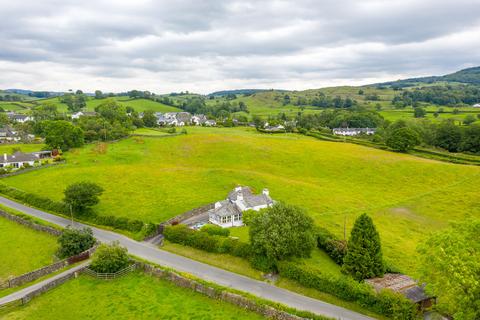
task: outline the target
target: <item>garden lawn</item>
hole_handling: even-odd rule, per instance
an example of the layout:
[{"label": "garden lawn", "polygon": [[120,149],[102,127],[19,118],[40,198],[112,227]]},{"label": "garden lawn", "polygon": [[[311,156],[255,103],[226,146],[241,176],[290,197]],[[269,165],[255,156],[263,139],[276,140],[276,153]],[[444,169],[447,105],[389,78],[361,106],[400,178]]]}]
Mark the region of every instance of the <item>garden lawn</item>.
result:
[{"label": "garden lawn", "polygon": [[325,227],[342,237],[345,222],[348,233],[358,215],[364,212],[371,214],[380,233],[386,259],[406,272],[415,273],[416,268],[415,253],[418,243],[432,231],[446,227],[450,221],[460,221],[469,216],[480,216],[478,193],[480,186],[480,167],[451,164],[345,143],[328,142],[295,134],[259,134],[254,129],[240,128],[213,128],[187,127],[188,134],[161,138],[136,137],[109,144],[106,149],[90,145],[65,153],[68,164],[25,173],[3,179],[2,182],[17,188],[56,200],[62,200],[65,187],[74,182],[85,180],[96,182],[106,190],[95,209],[99,214],[122,216],[147,221],[160,222],[191,209],[223,199],[237,185],[248,185],[258,192],[267,187],[273,199],[300,206],[312,217],[317,225]]},{"label": "garden lawn", "polygon": [[11,276],[17,276],[45,266],[54,262],[54,255],[57,249],[57,238],[48,234],[37,231],[16,223],[0,216],[0,282]]},{"label": "garden lawn", "polygon": [[24,306],[20,307],[5,315],[2,319],[40,319],[101,319],[105,320],[136,319],[233,319],[241,320],[245,319],[265,319],[259,315],[244,310],[228,303],[209,298],[185,288],[178,287],[171,283],[161,279],[151,277],[138,272],[136,272],[112,281],[99,280],[83,275],[64,284],[34,299]]}]

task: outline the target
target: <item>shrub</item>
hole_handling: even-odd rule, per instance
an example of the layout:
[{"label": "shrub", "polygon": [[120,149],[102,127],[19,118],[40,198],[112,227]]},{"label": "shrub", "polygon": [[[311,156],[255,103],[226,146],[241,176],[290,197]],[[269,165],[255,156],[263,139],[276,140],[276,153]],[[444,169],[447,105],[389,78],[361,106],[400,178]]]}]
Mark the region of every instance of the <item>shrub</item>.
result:
[{"label": "shrub", "polygon": [[90,248],[94,245],[96,241],[90,228],[85,228],[80,230],[67,227],[60,236],[57,240],[60,246],[57,253],[57,257],[64,258],[69,257],[80,253]]},{"label": "shrub", "polygon": [[252,266],[252,267],[263,272],[269,272],[276,271],[277,269],[276,261],[271,259],[270,259],[264,255],[255,254],[251,257],[250,262]]},{"label": "shrub", "polygon": [[110,245],[103,244],[98,247],[94,255],[91,264],[89,268],[99,273],[114,273],[119,271],[123,269],[129,265],[129,259],[126,248],[120,246],[118,242],[116,242]]},{"label": "shrub", "polygon": [[187,226],[180,224],[173,226],[166,226],[163,233],[166,240],[170,241],[174,243],[177,243],[185,245],[189,245],[189,241],[188,239],[190,235],[194,231],[190,229]]},{"label": "shrub", "polygon": [[217,235],[227,237],[230,235],[230,231],[227,229],[216,225],[210,224],[205,224],[201,229],[202,232],[206,232],[211,235]]},{"label": "shrub", "polygon": [[346,242],[343,240],[338,239],[338,238],[327,230],[323,228],[318,228],[317,233],[317,247],[323,250],[338,264],[342,266],[344,257],[346,255],[347,249]]}]

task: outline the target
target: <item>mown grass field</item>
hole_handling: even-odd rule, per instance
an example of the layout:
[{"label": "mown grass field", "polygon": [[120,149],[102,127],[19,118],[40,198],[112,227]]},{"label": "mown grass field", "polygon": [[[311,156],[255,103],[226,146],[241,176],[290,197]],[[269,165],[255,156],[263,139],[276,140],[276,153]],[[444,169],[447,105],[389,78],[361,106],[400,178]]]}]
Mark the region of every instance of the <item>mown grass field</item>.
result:
[{"label": "mown grass field", "polygon": [[73,182],[88,180],[96,182],[106,190],[95,210],[100,214],[122,216],[149,221],[160,222],[191,209],[225,198],[229,191],[237,185],[248,185],[259,191],[266,186],[274,199],[304,207],[317,223],[342,237],[344,220],[349,231],[359,213],[367,212],[372,215],[381,235],[386,259],[404,270],[414,274],[416,267],[415,254],[417,245],[430,232],[447,226],[450,221],[459,221],[468,216],[479,216],[478,193],[480,185],[480,167],[458,165],[440,162],[344,143],[328,142],[294,134],[265,135],[247,128],[189,128],[187,135],[158,138],[136,137],[109,144],[106,149],[91,145],[65,153],[67,164],[35,171],[3,179],[3,183],[56,200],[61,200],[66,186]]},{"label": "mown grass field", "polygon": [[10,320],[31,319],[103,319],[107,320],[136,319],[233,319],[239,320],[248,319],[265,319],[261,316],[227,303],[212,299],[187,289],[178,287],[167,281],[155,278],[136,272],[119,279],[112,281],[99,280],[85,276],[74,279],[34,299],[27,304],[3,315],[2,319]]},{"label": "mown grass field", "polygon": [[36,231],[2,217],[0,217],[0,282],[7,279],[11,276],[17,276],[22,274],[50,264],[54,262],[54,255],[57,249],[57,241],[55,237],[45,233]]},{"label": "mown grass field", "polygon": [[45,146],[44,144],[0,144],[0,154],[3,155],[4,153],[11,154],[16,150],[19,150],[26,153],[38,151],[42,150]]}]

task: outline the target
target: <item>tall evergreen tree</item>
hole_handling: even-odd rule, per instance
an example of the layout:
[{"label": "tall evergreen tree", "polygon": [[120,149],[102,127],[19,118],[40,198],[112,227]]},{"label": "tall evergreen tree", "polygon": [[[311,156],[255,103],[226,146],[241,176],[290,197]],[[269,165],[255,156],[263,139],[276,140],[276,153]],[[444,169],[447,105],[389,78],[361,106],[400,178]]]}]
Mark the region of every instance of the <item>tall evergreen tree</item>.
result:
[{"label": "tall evergreen tree", "polygon": [[367,214],[363,214],[356,219],[348,243],[348,250],[344,260],[343,270],[351,275],[357,280],[361,280],[374,277],[381,276],[384,274],[385,270],[382,253],[379,233],[378,233],[372,220]]}]

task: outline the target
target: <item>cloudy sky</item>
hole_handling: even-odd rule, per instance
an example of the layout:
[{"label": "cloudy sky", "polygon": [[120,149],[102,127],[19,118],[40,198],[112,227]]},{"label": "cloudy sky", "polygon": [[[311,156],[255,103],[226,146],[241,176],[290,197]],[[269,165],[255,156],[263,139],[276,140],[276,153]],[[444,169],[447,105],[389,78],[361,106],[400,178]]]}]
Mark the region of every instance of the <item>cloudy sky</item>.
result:
[{"label": "cloudy sky", "polygon": [[77,89],[92,92],[96,89],[105,91],[148,90],[158,93],[187,90],[202,93],[225,89],[258,88],[306,89],[345,84],[355,85],[415,76],[448,73],[466,67],[480,65],[480,0],[301,0],[287,1],[173,0],[169,1],[121,0],[70,1],[66,0],[0,0],[0,88],[22,88],[59,91]]}]

